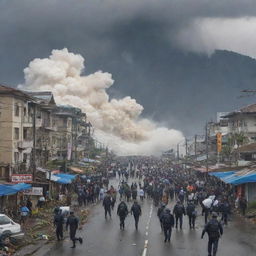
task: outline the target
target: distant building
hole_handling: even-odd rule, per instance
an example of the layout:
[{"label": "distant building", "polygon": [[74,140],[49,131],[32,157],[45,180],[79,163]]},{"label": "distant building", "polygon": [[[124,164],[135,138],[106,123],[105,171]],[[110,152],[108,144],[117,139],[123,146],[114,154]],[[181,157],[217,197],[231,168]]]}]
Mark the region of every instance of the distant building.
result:
[{"label": "distant building", "polygon": [[240,109],[241,110],[231,112],[223,117],[227,119],[228,123],[229,132],[232,133],[242,133],[247,137],[250,142],[255,142],[256,140],[256,104],[252,104],[252,105],[247,106]]},{"label": "distant building", "polygon": [[31,133],[32,121],[31,117],[32,113],[32,106],[35,102],[33,98],[29,95],[19,90],[1,85],[0,86],[0,155],[1,171],[0,175],[5,178],[9,177],[12,173],[17,171],[20,169],[25,168],[30,157],[32,147],[31,140]]},{"label": "distant building", "polygon": [[[86,119],[86,114],[79,109],[72,106],[57,106],[55,102],[52,92],[27,92],[1,85],[0,86],[0,177],[7,179],[14,173],[32,173],[33,166],[40,167],[45,167],[48,161],[55,160],[68,160],[76,162],[88,156],[88,152],[94,144],[92,137],[92,125]],[[33,161],[33,152],[35,152],[35,161]]]}]

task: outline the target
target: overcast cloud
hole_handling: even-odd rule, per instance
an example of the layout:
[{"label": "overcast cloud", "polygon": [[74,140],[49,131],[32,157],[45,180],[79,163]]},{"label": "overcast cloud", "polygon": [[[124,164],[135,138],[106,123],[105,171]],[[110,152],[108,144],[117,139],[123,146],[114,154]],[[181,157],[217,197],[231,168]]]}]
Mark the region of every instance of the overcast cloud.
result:
[{"label": "overcast cloud", "polygon": [[[80,54],[85,57],[86,74],[100,70],[111,72],[116,83],[111,90],[111,96],[120,97],[130,95],[145,105],[145,113],[154,119],[160,115],[157,109],[162,101],[161,96],[157,90],[163,90],[164,85],[169,86],[170,100],[169,116],[161,120],[181,129],[194,117],[189,106],[195,102],[189,97],[193,91],[189,86],[183,88],[178,84],[171,84],[172,78],[168,77],[169,71],[166,67],[173,68],[173,78],[184,79],[181,74],[182,62],[180,63],[181,67],[176,66],[179,50],[185,54],[190,52],[212,54],[215,49],[226,49],[247,55],[256,58],[256,0],[250,0],[118,0],[0,0],[0,82],[14,86],[24,81],[23,69],[36,57],[40,58],[47,57],[53,49],[62,49],[66,47],[72,52]],[[198,119],[206,116],[218,110],[211,105],[203,107],[198,106]],[[194,90],[199,92],[195,96],[205,97],[207,90],[201,88],[206,85],[203,80],[201,85],[194,81]],[[229,106],[223,95],[223,104],[219,106],[219,111],[231,110],[236,103],[230,103],[230,109],[225,109]],[[146,88],[154,92],[154,100],[148,98],[151,94],[147,94]],[[188,105],[187,113],[179,112],[182,106]],[[238,87],[235,91],[231,92],[232,97],[240,92]],[[179,97],[171,96],[180,91]],[[191,90],[185,96],[183,90]],[[228,92],[230,88],[220,88]],[[184,120],[180,119],[182,115]]]}]

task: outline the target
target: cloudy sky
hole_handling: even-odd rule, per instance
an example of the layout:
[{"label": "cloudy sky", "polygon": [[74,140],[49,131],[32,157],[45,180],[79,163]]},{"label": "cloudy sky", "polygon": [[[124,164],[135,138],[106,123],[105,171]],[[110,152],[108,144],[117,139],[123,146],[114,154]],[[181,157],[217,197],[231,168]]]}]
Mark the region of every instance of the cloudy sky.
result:
[{"label": "cloudy sky", "polygon": [[[0,83],[14,86],[24,82],[23,70],[33,58],[48,57],[53,49],[62,49],[66,47],[72,52],[81,54],[85,59],[86,64],[85,74],[101,70],[112,73],[115,83],[110,92],[113,97],[121,97],[130,94],[145,106],[145,115],[188,133],[188,125],[193,126],[193,132],[197,132],[209,114],[219,111],[228,111],[237,106],[247,103],[247,101],[237,101],[235,97],[243,87],[236,86],[233,91],[232,85],[224,90],[232,95],[229,99],[223,97],[221,107],[217,108],[207,100],[203,101],[206,106],[198,105],[196,111],[191,111],[191,106],[194,102],[189,95],[185,97],[186,91],[178,82],[171,84],[173,78],[168,76],[169,70],[181,69],[183,65],[177,67],[175,58],[184,58],[181,63],[185,63],[188,57],[194,60],[195,56],[211,56],[216,49],[227,50],[256,58],[256,0],[250,0],[115,0],[11,0],[0,0]],[[163,93],[156,93],[152,100],[152,91],[165,90],[170,82],[172,88],[169,97],[170,101],[161,98]],[[191,93],[196,90],[204,92],[203,97],[207,94],[207,82],[202,83],[194,82],[194,88],[190,88]],[[170,107],[170,111],[158,110],[159,104],[163,101]],[[196,120],[198,125],[191,125],[191,120]],[[181,74],[178,79],[174,81],[182,81]],[[173,72],[173,77],[181,71]],[[184,105],[188,105],[185,110],[181,110]],[[249,75],[256,76],[252,71]],[[176,90],[179,96],[175,96]],[[180,100],[181,94],[184,99]]]}]

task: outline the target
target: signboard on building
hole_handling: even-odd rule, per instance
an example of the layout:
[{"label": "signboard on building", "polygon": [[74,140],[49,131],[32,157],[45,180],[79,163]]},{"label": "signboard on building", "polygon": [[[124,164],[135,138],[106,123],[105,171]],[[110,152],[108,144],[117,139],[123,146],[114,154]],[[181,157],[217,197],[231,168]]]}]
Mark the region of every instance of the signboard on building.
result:
[{"label": "signboard on building", "polygon": [[68,143],[67,148],[67,160],[71,160],[72,148],[72,144],[70,143]]},{"label": "signboard on building", "polygon": [[219,154],[222,150],[222,134],[221,133],[217,133],[216,135],[217,143],[217,151]]},{"label": "signboard on building", "polygon": [[33,178],[32,174],[12,174],[11,179],[12,182],[15,183],[32,183],[33,179]]},{"label": "signboard on building", "polygon": [[43,187],[32,187],[31,189],[27,190],[24,191],[25,196],[26,195],[30,195],[41,196],[43,195]]}]

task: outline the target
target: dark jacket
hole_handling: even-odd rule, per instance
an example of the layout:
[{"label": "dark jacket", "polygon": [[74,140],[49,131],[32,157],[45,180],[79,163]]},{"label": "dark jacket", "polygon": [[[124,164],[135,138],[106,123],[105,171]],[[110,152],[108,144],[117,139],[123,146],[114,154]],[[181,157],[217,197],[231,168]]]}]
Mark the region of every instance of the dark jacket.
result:
[{"label": "dark jacket", "polygon": [[169,212],[166,211],[164,212],[163,213],[160,220],[161,220],[161,224],[162,223],[164,228],[172,228],[174,225],[174,219],[173,215]]},{"label": "dark jacket", "polygon": [[176,204],[174,208],[173,213],[177,216],[181,216],[186,214],[185,211],[185,207],[181,204]]},{"label": "dark jacket", "polygon": [[207,232],[210,239],[218,239],[223,233],[223,228],[220,222],[216,219],[211,219],[205,226],[203,230],[201,238],[202,236],[202,239],[205,233],[206,232]]},{"label": "dark jacket", "polygon": [[54,217],[54,226],[58,228],[63,226],[64,220],[64,218],[62,214],[56,214]]},{"label": "dark jacket", "polygon": [[128,210],[127,206],[125,202],[122,202],[118,205],[117,214],[119,217],[126,217],[128,214]]},{"label": "dark jacket", "polygon": [[71,240],[75,238],[75,235],[78,228],[78,225],[79,221],[77,217],[73,215],[72,217],[72,215],[68,217],[66,224],[66,228],[67,230],[69,225],[70,229],[70,236]]},{"label": "dark jacket", "polygon": [[158,210],[157,215],[160,220],[161,220],[161,217],[165,209],[165,206],[162,206],[158,208]]},{"label": "dark jacket", "polygon": [[103,202],[103,206],[106,208],[110,208],[112,201],[111,202],[111,197],[107,195],[106,197],[105,195]]},{"label": "dark jacket", "polygon": [[141,214],[141,207],[138,203],[134,203],[131,208],[131,213],[136,217],[140,216]]},{"label": "dark jacket", "polygon": [[193,213],[195,213],[195,205],[193,203],[189,203],[186,208],[186,212],[188,216],[193,216]]}]

